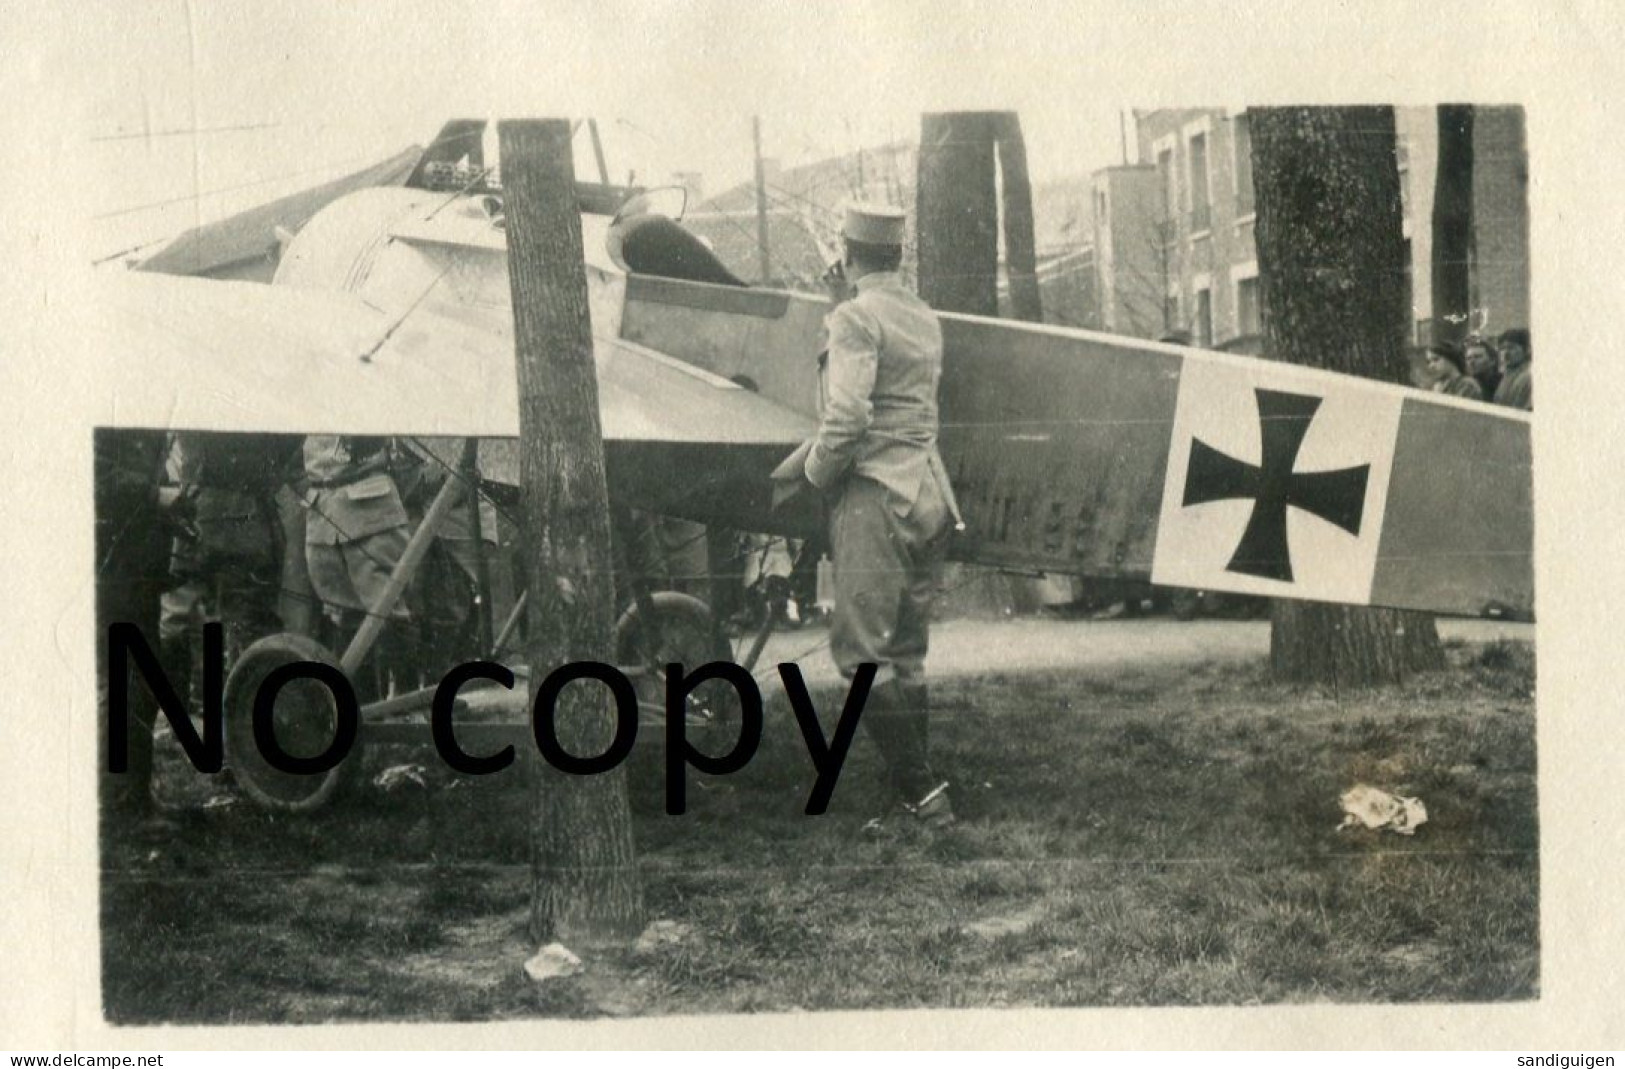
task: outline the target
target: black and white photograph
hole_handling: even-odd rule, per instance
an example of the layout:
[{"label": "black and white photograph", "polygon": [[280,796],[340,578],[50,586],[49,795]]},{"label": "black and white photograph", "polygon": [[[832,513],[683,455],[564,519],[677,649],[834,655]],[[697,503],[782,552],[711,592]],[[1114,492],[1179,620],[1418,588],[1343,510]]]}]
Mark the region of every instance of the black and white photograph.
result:
[{"label": "black and white photograph", "polygon": [[[35,223],[41,321],[18,365],[17,465],[54,464],[65,506],[26,553],[55,571],[13,609],[36,660],[7,660],[70,708],[9,748],[61,795],[27,794],[7,823],[59,827],[7,883],[37,919],[24,954],[61,967],[5,1046],[242,1046],[245,1025],[320,1047],[325,1025],[366,1026],[386,1046],[424,1025],[473,1025],[479,1045],[1486,1047],[1620,1045],[1606,1014],[1566,1033],[1537,1026],[1593,983],[1570,965],[1588,915],[1617,942],[1609,874],[1584,870],[1620,833],[1557,803],[1613,778],[1553,757],[1616,752],[1611,690],[1580,703],[1571,627],[1607,634],[1603,607],[1566,614],[1547,577],[1599,557],[1546,501],[1595,492],[1604,467],[1552,461],[1543,419],[1581,437],[1585,419],[1546,395],[1545,352],[1574,361],[1572,302],[1548,306],[1552,185],[1574,161],[1533,57],[1475,81],[1473,48],[1518,40],[1513,20],[1473,22],[1383,29],[1336,5],[1298,5],[1289,28],[1268,18],[1041,4],[226,4],[92,5],[98,59],[64,76],[80,108],[50,143],[75,189]],[[1411,52],[1365,61],[1333,29]],[[77,227],[58,249],[36,236],[59,214]],[[1606,603],[1611,561],[1577,581]],[[1600,11],[1580,4],[1561,32],[1572,42]],[[1457,76],[1399,82],[1392,72],[1438,65]],[[1531,391],[1534,349],[1543,349],[1542,420]],[[1182,1032],[1175,1009],[1217,1014]],[[1323,84],[1282,66],[1323,62]]]}]

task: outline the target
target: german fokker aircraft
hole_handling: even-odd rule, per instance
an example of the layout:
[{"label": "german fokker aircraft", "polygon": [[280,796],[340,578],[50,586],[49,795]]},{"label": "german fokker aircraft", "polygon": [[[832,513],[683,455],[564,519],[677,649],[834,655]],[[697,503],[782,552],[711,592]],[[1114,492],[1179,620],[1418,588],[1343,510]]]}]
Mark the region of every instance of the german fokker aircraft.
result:
[{"label": "german fokker aircraft", "polygon": [[[1530,419],[1524,414],[1413,389],[1274,362],[1053,326],[945,314],[940,446],[967,524],[951,551],[958,560],[1025,572],[1146,580],[1161,585],[1472,616],[1533,616]],[[517,484],[516,453],[498,443],[519,433],[510,294],[500,188],[487,176],[474,181],[431,151],[405,186],[353,192],[323,209],[288,243],[272,285],[122,273],[103,282],[101,328],[119,427],[445,437],[478,439],[481,480]],[[625,190],[582,184],[578,189],[611,498],[638,508],[751,532],[812,536],[820,516],[807,500],[774,507],[770,472],[815,429],[823,299],[745,286],[693,235]],[[299,810],[325,802],[335,778],[296,783],[237,751],[238,778],[260,802]],[[439,500],[427,512],[385,598],[398,597],[448,506]],[[639,595],[643,613],[703,620],[703,609],[676,597]],[[376,640],[386,603],[335,662],[353,672]],[[428,705],[425,693],[363,709],[368,714]],[[241,730],[228,684],[228,747]],[[689,652],[714,659],[713,636]]]}]

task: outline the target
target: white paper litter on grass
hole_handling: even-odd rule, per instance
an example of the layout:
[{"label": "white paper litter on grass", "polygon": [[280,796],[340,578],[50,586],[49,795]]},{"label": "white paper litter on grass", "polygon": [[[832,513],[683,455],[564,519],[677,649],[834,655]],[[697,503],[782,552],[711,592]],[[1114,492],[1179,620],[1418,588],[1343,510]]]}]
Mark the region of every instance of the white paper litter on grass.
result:
[{"label": "white paper litter on grass", "polygon": [[1360,826],[1370,829],[1387,829],[1403,835],[1413,835],[1417,826],[1427,821],[1426,807],[1419,798],[1398,796],[1365,784],[1358,784],[1340,795],[1340,802],[1345,815],[1337,830]]},{"label": "white paper litter on grass", "polygon": [[582,970],[581,959],[561,944],[554,942],[542,948],[530,959],[524,965],[525,972],[531,979],[537,982],[574,975]]},{"label": "white paper litter on grass", "polygon": [[425,768],[422,764],[405,764],[388,767],[376,775],[373,782],[376,787],[387,792],[392,792],[409,785],[421,788],[426,787]]}]

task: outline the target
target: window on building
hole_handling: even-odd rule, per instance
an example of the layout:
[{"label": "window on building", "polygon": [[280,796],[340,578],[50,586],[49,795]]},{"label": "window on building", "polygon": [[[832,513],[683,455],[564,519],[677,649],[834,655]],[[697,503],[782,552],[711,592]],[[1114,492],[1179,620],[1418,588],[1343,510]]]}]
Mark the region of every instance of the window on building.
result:
[{"label": "window on building", "polygon": [[1211,290],[1203,287],[1195,292],[1195,312],[1193,324],[1193,344],[1202,348],[1211,348],[1213,340],[1212,319]]},{"label": "window on building", "polygon": [[1207,139],[1205,134],[1198,134],[1190,138],[1191,229],[1195,232],[1210,229],[1209,181],[1207,151]]},{"label": "window on building", "polygon": [[1096,217],[1098,225],[1103,226],[1108,226],[1108,221],[1107,198],[1104,190],[1096,190]]},{"label": "window on building", "polygon": [[1238,334],[1244,336],[1256,335],[1261,331],[1258,278],[1255,276],[1238,280],[1236,286]]},{"label": "window on building", "polygon": [[1236,116],[1234,123],[1234,176],[1238,215],[1251,214],[1254,210],[1254,199],[1250,125],[1246,114]]},{"label": "window on building", "polygon": [[1163,332],[1170,332],[1181,328],[1180,304],[1179,295],[1176,291],[1165,295],[1163,311]]}]

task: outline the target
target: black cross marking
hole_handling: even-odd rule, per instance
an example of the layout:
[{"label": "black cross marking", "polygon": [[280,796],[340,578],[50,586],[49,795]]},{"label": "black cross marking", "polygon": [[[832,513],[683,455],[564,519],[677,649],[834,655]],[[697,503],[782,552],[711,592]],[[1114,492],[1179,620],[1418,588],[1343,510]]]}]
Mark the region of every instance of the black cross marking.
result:
[{"label": "black cross marking", "polygon": [[1255,502],[1247,527],[1227,567],[1229,571],[1289,582],[1294,580],[1287,537],[1287,506],[1303,509],[1352,534],[1359,535],[1370,465],[1323,472],[1297,473],[1293,468],[1310,423],[1322,398],[1256,388],[1262,443],[1261,466],[1253,466],[1219,451],[1196,438],[1192,442],[1182,503],[1185,507],[1227,499],[1250,498]]}]

